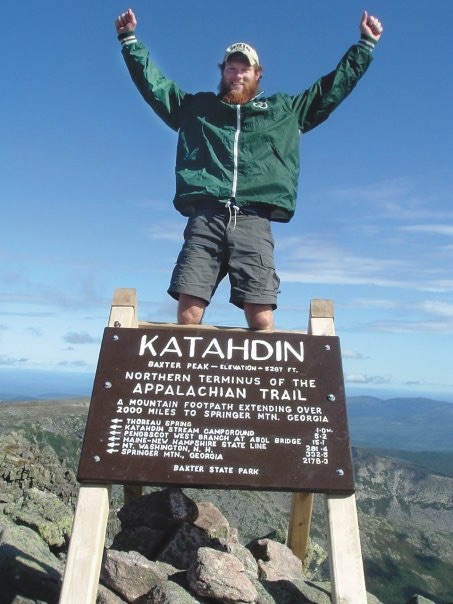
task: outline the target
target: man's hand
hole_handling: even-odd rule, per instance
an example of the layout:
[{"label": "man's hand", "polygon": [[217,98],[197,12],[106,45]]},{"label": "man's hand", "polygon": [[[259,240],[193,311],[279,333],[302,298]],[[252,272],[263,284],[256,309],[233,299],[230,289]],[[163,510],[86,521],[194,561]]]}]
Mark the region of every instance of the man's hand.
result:
[{"label": "man's hand", "polygon": [[134,31],[137,25],[137,20],[134,13],[131,9],[129,9],[117,17],[115,21],[115,25],[117,34],[125,33]]},{"label": "man's hand", "polygon": [[376,17],[372,16],[368,16],[367,10],[362,14],[360,25],[360,29],[361,33],[366,35],[372,38],[377,42],[380,38],[383,32],[383,27],[380,21]]}]

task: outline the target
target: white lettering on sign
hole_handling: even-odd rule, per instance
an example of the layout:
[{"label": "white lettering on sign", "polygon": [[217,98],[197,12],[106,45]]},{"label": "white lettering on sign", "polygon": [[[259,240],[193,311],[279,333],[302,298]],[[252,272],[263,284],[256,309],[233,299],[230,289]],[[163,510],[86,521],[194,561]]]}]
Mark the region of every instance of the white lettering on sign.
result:
[{"label": "white lettering on sign", "polygon": [[143,335],[140,342],[139,351],[139,356],[150,355],[154,357],[162,357],[168,355],[175,355],[179,357],[193,358],[197,355],[204,359],[208,356],[215,357],[219,359],[232,359],[235,353],[239,354],[243,360],[263,361],[271,359],[275,361],[288,361],[294,358],[300,362],[304,361],[304,343],[299,341],[296,348],[289,342],[285,340],[278,340],[273,342],[257,339],[245,339],[241,344],[235,343],[234,338],[227,338],[225,345],[216,338],[208,340],[201,336],[185,336],[179,339],[173,336],[168,339],[163,339],[158,334],[151,337]]},{"label": "white lettering on sign", "polygon": [[210,466],[209,469],[209,473],[220,473],[232,474],[233,472],[233,467],[217,466]]},{"label": "white lettering on sign", "polygon": [[137,383],[132,390],[133,394],[151,394],[157,396],[180,396],[189,397],[212,398],[246,399],[247,395],[247,389],[238,387],[208,386],[190,386],[184,387],[179,384],[176,386],[159,383]]}]

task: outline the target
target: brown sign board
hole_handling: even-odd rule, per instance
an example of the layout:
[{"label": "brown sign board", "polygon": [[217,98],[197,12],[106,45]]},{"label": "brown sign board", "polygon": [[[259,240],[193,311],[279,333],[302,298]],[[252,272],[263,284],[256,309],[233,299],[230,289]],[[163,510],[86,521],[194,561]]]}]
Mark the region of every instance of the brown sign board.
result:
[{"label": "brown sign board", "polygon": [[163,324],[150,324],[143,328],[106,328],[101,347],[78,472],[80,483],[168,485],[196,487],[322,492],[353,492],[354,487],[339,339],[334,336],[315,336],[294,332],[260,332],[224,328],[192,327]]}]

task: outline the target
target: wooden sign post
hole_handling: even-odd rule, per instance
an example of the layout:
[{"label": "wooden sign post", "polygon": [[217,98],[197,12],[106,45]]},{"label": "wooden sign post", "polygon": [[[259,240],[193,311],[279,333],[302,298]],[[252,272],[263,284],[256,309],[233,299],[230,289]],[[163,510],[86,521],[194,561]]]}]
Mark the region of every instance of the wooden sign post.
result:
[{"label": "wooden sign post", "polygon": [[142,485],[174,485],[178,486],[293,491],[288,545],[302,561],[305,556],[310,528],[313,492],[325,493],[329,528],[329,555],[334,602],[363,603],[366,597],[354,495],[354,485],[339,342],[333,330],[333,305],[327,301],[312,301],[308,333],[252,330],[137,322],[135,290],[116,290],[108,326],[104,332],[77,477],[81,484],[61,596],[61,604],[95,602],[109,508],[110,484],[124,484],[126,501],[140,495]]}]

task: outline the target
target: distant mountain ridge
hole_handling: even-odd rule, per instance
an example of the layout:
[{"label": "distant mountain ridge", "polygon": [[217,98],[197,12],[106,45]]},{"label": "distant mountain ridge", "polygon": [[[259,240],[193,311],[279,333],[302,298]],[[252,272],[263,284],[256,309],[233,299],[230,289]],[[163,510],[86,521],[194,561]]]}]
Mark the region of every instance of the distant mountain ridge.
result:
[{"label": "distant mountain ridge", "polygon": [[425,398],[397,398],[385,400],[367,396],[360,396],[347,398],[347,408],[351,441],[354,446],[372,448],[378,448],[411,451],[420,451],[453,452],[453,404]]}]

